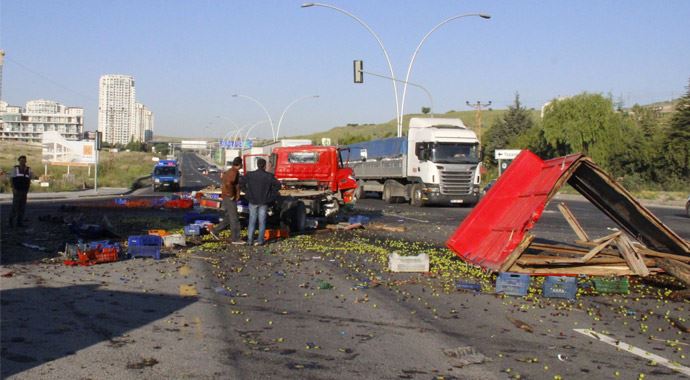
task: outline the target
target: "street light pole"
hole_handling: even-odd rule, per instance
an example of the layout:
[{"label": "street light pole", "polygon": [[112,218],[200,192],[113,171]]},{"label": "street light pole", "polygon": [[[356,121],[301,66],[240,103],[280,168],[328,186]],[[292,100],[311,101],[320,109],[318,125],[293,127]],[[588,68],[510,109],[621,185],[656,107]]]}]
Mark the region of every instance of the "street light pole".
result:
[{"label": "street light pole", "polygon": [[294,100],[289,104],[286,106],[281,115],[278,122],[275,134],[274,141],[275,142],[279,136],[280,128],[284,117],[289,108],[298,102],[305,99],[314,98],[319,98],[319,95],[311,95],[309,96],[305,96]]},{"label": "street light pole", "polygon": [[401,109],[398,95],[397,82],[395,79],[395,75],[389,55],[378,35],[373,30],[373,29],[362,20],[353,14],[345,10],[328,4],[318,3],[305,3],[300,6],[303,8],[318,6],[332,9],[344,14],[354,19],[361,25],[375,38],[383,52],[389,68],[390,74],[393,79],[393,86],[396,108],[396,119],[398,131],[398,137],[401,137],[402,130],[402,126],[400,123],[401,117],[400,113]]},{"label": "street light pole", "polygon": [[231,96],[235,97],[239,97],[246,98],[253,101],[262,108],[266,115],[270,124],[272,132],[272,136],[275,142],[275,138],[276,140],[273,121],[270,115],[270,114],[264,105],[256,99],[250,96],[241,94],[234,94]]},{"label": "street light pole", "polygon": [[[423,44],[432,33],[442,26],[454,20],[466,17],[479,17],[483,19],[489,19],[492,17],[490,15],[481,13],[472,13],[470,14],[463,14],[454,16],[446,19],[438,24],[434,27],[421,39],[414,52],[409,63],[403,86],[403,91],[400,110],[399,120],[398,125],[402,126],[404,114],[404,105],[406,96],[407,86],[413,65],[417,55],[420,49]],[[398,135],[401,136],[401,131],[399,131]]]},{"label": "street light pole", "polygon": [[[247,141],[249,134],[253,128],[263,123],[265,123],[265,121],[259,121],[250,126],[246,132],[245,137],[243,141]],[[244,144],[243,145],[244,147]],[[242,152],[242,149],[241,150]]]}]

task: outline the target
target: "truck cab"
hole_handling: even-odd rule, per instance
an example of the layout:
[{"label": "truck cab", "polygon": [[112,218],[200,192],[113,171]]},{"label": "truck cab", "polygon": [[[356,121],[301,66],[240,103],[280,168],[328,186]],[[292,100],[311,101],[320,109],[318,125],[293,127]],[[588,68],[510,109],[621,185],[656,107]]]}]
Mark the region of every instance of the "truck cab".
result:
[{"label": "truck cab", "polygon": [[178,165],[177,160],[160,160],[155,165],[151,176],[152,180],[152,188],[154,192],[163,189],[174,191],[180,191],[181,172]]}]

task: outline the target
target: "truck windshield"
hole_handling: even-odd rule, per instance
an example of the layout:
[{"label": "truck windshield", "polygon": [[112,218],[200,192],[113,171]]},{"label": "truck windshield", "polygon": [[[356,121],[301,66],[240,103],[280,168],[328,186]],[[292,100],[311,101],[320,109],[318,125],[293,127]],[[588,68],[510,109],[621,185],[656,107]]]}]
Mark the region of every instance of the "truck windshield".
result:
[{"label": "truck windshield", "polygon": [[176,168],[174,167],[156,167],[154,170],[154,175],[165,176],[171,176],[176,174]]},{"label": "truck windshield", "polygon": [[435,143],[432,148],[432,156],[431,160],[436,163],[478,163],[478,144],[474,143]]}]

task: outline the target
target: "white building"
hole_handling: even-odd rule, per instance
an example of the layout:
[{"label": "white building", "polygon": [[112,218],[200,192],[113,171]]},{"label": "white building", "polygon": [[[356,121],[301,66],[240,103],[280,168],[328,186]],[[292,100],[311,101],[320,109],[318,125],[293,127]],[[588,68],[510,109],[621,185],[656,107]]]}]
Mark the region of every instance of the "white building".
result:
[{"label": "white building", "polygon": [[98,130],[102,134],[103,141],[112,144],[125,144],[129,143],[131,139],[137,140],[136,136],[135,109],[135,83],[132,76],[122,75],[104,75],[100,77],[99,86]]},{"label": "white building", "polygon": [[56,131],[69,140],[77,140],[82,138],[84,123],[84,109],[79,107],[67,107],[54,101],[40,99],[27,102],[24,109],[18,106],[11,106],[0,100],[0,140],[35,142],[41,142],[43,132]]},{"label": "white building", "polygon": [[153,113],[144,105],[140,103],[135,103],[135,127],[133,136],[134,140],[144,142],[148,142],[152,140],[153,136],[154,122]]}]

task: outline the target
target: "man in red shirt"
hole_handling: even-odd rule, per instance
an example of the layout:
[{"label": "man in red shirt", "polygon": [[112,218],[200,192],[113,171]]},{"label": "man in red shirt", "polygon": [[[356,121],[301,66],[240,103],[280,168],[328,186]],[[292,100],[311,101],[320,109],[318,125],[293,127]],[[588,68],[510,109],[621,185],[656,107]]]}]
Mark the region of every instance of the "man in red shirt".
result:
[{"label": "man in red shirt", "polygon": [[237,202],[240,198],[240,189],[239,185],[240,175],[239,170],[242,165],[242,159],[239,157],[235,157],[230,168],[221,175],[221,190],[222,204],[225,214],[222,222],[213,228],[210,233],[216,240],[220,240],[219,233],[229,225],[231,229],[232,244],[247,244],[240,239],[240,235],[241,227],[238,215]]}]

